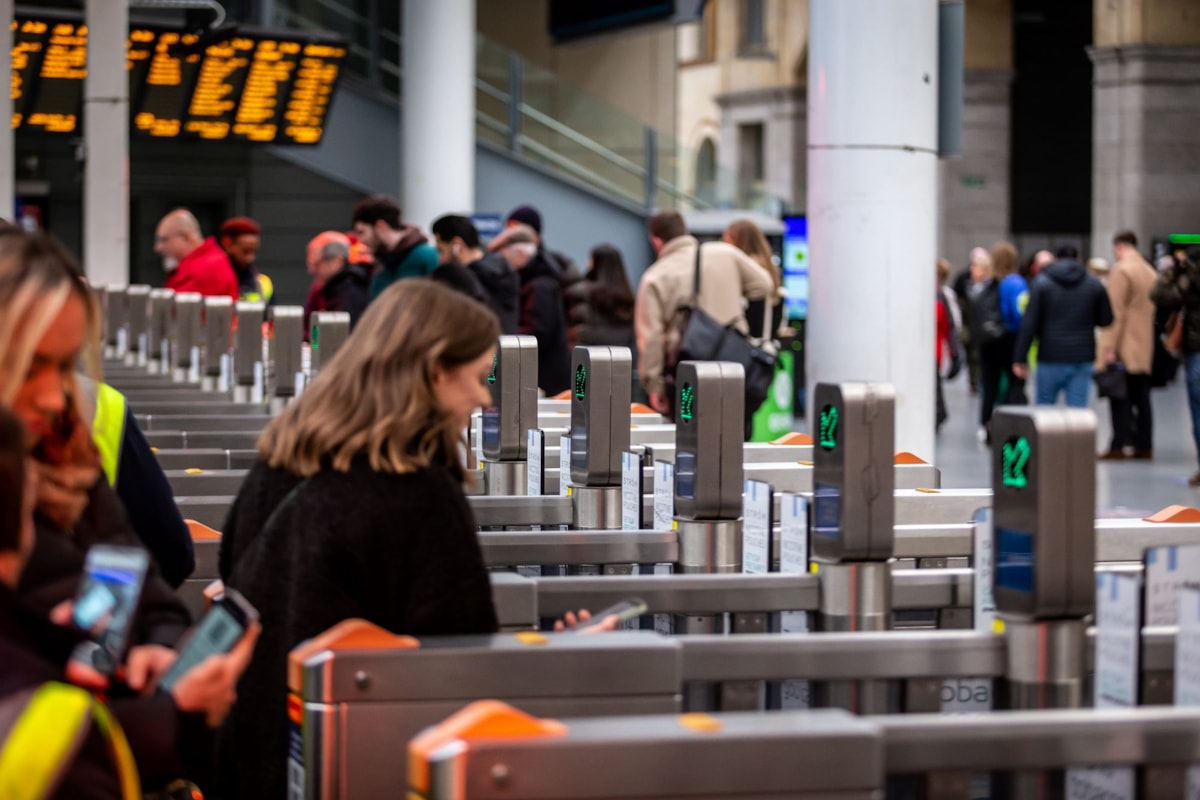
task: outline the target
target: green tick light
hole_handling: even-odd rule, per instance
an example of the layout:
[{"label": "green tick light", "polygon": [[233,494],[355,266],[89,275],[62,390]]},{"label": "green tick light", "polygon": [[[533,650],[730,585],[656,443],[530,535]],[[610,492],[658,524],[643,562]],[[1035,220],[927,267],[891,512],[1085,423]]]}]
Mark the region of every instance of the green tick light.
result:
[{"label": "green tick light", "polygon": [[681,390],[680,399],[680,417],[683,422],[691,422],[694,415],[694,388],[689,384],[685,384]]},{"label": "green tick light", "polygon": [[494,354],[490,373],[487,379],[489,384],[495,384],[497,373],[498,355]]},{"label": "green tick light", "polygon": [[585,365],[581,364],[576,368],[574,381],[575,393],[575,397],[582,402],[586,397],[587,369]]},{"label": "green tick light", "polygon": [[836,448],[837,444],[839,421],[839,413],[837,408],[833,406],[827,406],[821,410],[819,417],[819,446],[826,450],[832,450]]},{"label": "green tick light", "polygon": [[1028,485],[1028,467],[1031,456],[1031,447],[1026,437],[1022,436],[1007,440],[1002,446],[1001,454],[1002,482],[1003,486],[1016,489],[1025,489]]}]

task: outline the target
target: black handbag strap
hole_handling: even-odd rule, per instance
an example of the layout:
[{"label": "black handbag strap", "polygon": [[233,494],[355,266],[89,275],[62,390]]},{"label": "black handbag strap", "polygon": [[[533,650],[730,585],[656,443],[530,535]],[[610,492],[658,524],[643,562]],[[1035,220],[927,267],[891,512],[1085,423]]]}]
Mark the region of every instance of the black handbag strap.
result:
[{"label": "black handbag strap", "polygon": [[697,240],[694,269],[694,277],[692,303],[692,307],[695,308],[699,306],[698,300],[701,282],[701,255],[702,243]]}]

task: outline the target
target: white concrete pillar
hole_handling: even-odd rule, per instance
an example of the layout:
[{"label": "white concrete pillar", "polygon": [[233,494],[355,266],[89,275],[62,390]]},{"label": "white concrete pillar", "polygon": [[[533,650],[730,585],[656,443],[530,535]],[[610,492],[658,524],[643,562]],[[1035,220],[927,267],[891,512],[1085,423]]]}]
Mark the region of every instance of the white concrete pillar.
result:
[{"label": "white concrete pillar", "polygon": [[[0,218],[14,222],[15,167],[14,136],[11,124],[13,109],[11,91],[0,91]],[[11,27],[14,17],[14,0],[0,0],[0,54],[11,54],[13,46],[13,35]],[[11,57],[0,58],[0,87],[10,87],[12,82]]]},{"label": "white concrete pillar", "polygon": [[126,3],[107,0],[88,0],[86,14],[88,30],[87,75],[85,79],[83,108],[85,151],[84,210],[84,265],[87,276],[94,285],[129,283],[129,168],[128,129],[129,106],[126,55],[128,32],[128,9]]},{"label": "white concrete pillar", "polygon": [[406,221],[428,231],[430,224],[442,214],[471,212],[475,204],[475,46],[476,0],[404,0],[403,5],[403,81],[401,105],[402,152],[401,157],[401,205]]},{"label": "white concrete pillar", "polygon": [[892,383],[897,391],[896,447],[932,461],[934,456],[935,373],[935,270],[937,235],[937,120],[938,0],[811,0],[808,81],[808,197],[810,256],[810,313],[807,332],[809,398],[817,382],[867,381]]}]

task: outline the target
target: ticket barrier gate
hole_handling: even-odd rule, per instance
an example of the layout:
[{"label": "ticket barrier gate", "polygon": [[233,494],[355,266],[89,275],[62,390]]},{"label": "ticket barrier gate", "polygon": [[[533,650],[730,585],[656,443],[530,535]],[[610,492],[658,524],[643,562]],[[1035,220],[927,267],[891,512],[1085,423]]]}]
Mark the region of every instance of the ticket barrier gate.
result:
[{"label": "ticket barrier gate", "polygon": [[294,697],[293,736],[298,736],[303,763],[289,766],[293,775],[303,775],[304,796],[314,798],[374,798],[395,796],[407,781],[403,744],[420,730],[481,697],[501,697],[535,713],[559,716],[586,716],[673,713],[680,711],[680,662],[677,644],[652,634],[616,633],[599,636],[547,636],[532,634],[416,639],[394,636],[358,620],[352,619],[292,651],[289,670],[289,690]]},{"label": "ticket barrier gate", "polygon": [[528,443],[526,432],[535,426],[537,418],[537,342],[533,336],[501,336],[494,354],[492,368],[488,380],[492,398],[490,406],[482,411],[479,433],[485,493],[500,495],[526,495],[528,487]]},{"label": "ticket barrier gate", "polygon": [[1060,770],[1067,767],[1132,765],[1184,767],[1200,760],[1200,711],[1193,709],[1138,709],[1119,712],[1052,711],[949,717],[937,715],[856,718],[836,711],[786,713],[765,717],[749,714],[661,716],[633,720],[617,718],[569,720],[543,720],[494,701],[484,701],[423,732],[409,744],[409,797],[425,800],[498,800],[515,797],[539,800],[582,798],[782,798],[970,797],[967,785],[948,786],[938,780],[948,773]]}]

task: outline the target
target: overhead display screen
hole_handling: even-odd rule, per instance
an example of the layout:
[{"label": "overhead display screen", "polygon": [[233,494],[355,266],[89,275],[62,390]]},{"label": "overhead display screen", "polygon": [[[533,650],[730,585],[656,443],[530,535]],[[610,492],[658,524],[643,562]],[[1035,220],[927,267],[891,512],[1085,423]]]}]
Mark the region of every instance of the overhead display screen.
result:
[{"label": "overhead display screen", "polygon": [[[186,49],[197,44],[197,34],[134,24],[126,44],[132,134],[152,137],[299,145],[319,144],[346,52],[345,44],[333,37],[245,30],[190,55]],[[86,62],[87,28],[80,20],[19,17],[13,22],[12,85],[13,129],[62,133],[80,132]]]}]

